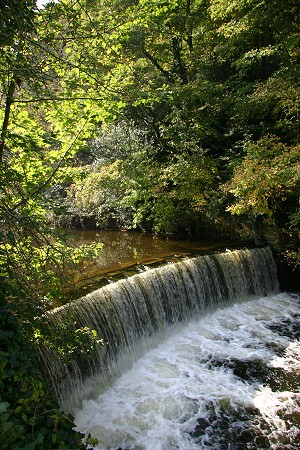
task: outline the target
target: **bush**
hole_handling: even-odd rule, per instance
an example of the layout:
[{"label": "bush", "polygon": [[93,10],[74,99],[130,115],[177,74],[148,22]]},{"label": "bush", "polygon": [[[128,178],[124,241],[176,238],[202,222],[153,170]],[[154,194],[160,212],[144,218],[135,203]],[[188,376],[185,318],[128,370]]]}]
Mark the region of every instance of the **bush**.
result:
[{"label": "bush", "polygon": [[2,450],[47,450],[54,449],[65,450],[72,449],[83,450],[88,447],[82,441],[84,435],[74,430],[73,418],[60,410],[49,388],[39,374],[34,354],[31,347],[26,338],[26,327],[24,323],[22,327],[4,305],[2,300],[0,307],[0,428],[1,442],[0,446]]}]

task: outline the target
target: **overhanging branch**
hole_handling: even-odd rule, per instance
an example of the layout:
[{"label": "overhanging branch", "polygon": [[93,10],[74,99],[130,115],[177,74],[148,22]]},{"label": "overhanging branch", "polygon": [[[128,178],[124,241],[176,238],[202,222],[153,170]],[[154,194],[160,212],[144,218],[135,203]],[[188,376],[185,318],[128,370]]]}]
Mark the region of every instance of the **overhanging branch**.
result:
[{"label": "overhanging branch", "polygon": [[11,102],[14,103],[35,103],[42,102],[47,101],[45,102],[51,101],[56,102],[71,101],[84,100],[99,101],[103,101],[103,98],[85,97],[66,97],[60,98],[48,97],[48,98],[28,99],[18,100],[20,99],[15,99]]}]

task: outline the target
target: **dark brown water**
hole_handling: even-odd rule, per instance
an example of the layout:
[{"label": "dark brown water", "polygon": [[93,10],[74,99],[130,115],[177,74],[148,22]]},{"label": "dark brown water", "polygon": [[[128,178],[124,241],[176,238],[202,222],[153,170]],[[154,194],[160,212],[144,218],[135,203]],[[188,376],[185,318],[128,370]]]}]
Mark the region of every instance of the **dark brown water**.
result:
[{"label": "dark brown water", "polygon": [[71,242],[76,245],[83,244],[90,244],[95,242],[103,244],[103,249],[96,261],[86,261],[79,272],[75,277],[70,290],[72,298],[75,298],[112,281],[129,276],[160,264],[177,261],[185,257],[198,254],[209,253],[219,250],[223,250],[229,245],[224,242],[216,242],[185,240],[179,240],[162,238],[149,234],[131,231],[105,231],[83,230],[72,230],[70,236]]}]

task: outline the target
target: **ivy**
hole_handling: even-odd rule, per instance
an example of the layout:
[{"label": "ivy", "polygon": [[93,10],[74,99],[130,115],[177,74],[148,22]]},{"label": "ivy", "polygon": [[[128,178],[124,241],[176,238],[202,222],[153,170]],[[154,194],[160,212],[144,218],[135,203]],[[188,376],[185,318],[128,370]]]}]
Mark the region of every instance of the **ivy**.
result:
[{"label": "ivy", "polygon": [[89,447],[83,441],[84,435],[74,430],[73,418],[60,410],[50,388],[40,376],[36,364],[36,359],[32,347],[28,345],[28,341],[22,328],[3,304],[3,297],[0,308],[0,353],[1,357],[0,368],[0,424],[1,450],[48,450],[52,449],[61,450],[84,450]]}]

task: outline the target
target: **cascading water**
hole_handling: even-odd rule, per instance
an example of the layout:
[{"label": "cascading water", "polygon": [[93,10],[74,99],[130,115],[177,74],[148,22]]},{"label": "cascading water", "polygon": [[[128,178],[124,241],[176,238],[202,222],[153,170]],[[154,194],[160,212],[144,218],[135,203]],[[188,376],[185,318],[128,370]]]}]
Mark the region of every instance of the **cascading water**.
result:
[{"label": "cascading water", "polygon": [[263,449],[282,450],[298,450],[300,446],[299,416],[300,417],[299,375],[300,346],[293,333],[299,333],[299,299],[284,293],[253,300],[226,307],[190,322],[180,329],[176,329],[159,345],[144,355],[109,388],[103,393],[83,402],[82,407],[75,413],[75,422],[80,430],[100,440],[94,450],[115,450],[119,449],[138,450],[259,450]]},{"label": "cascading water", "polygon": [[[49,379],[54,379],[65,373],[67,378],[59,385],[57,392],[62,408],[73,413],[79,428],[99,439],[99,449],[163,450],[226,449],[283,448],[270,446],[274,443],[262,433],[256,434],[261,443],[246,447],[243,431],[249,428],[251,420],[257,421],[257,411],[267,395],[272,396],[272,392],[261,390],[254,372],[275,358],[277,350],[288,346],[288,339],[269,330],[275,320],[288,320],[300,310],[297,300],[285,294],[279,294],[275,265],[270,248],[257,249],[232,251],[198,257],[144,272],[100,289],[66,306],[57,309],[51,315],[52,322],[70,320],[80,326],[92,327],[108,344],[99,347],[93,358],[84,360],[80,357],[70,365],[64,365],[50,352],[41,352],[41,362]],[[270,436],[273,432],[273,417],[263,420]],[[236,434],[243,436],[241,447],[235,438]]]}]

